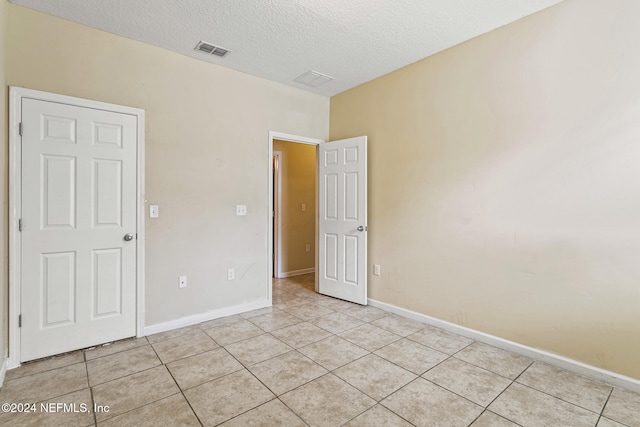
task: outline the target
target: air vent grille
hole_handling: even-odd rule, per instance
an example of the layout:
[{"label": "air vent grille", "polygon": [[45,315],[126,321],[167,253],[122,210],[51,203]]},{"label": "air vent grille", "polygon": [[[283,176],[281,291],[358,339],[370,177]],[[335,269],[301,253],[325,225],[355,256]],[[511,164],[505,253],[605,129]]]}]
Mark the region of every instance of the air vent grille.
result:
[{"label": "air vent grille", "polygon": [[294,81],[311,87],[317,87],[330,81],[333,80],[333,77],[320,73],[316,71],[311,70],[296,78]]},{"label": "air vent grille", "polygon": [[230,51],[230,50],[220,47],[204,41],[200,41],[195,48],[195,50],[214,55],[220,57],[225,57]]}]

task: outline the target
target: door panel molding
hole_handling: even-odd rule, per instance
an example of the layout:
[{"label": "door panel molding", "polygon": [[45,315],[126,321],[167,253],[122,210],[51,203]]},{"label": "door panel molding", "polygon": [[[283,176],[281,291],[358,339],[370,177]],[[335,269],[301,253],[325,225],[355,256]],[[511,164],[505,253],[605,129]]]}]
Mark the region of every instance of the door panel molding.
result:
[{"label": "door panel molding", "polygon": [[320,186],[318,195],[319,201],[319,259],[320,273],[317,279],[319,293],[364,305],[367,305],[367,136],[358,137],[329,142],[319,147],[320,164],[318,172]]},{"label": "door panel molding", "polygon": [[[136,321],[136,335],[139,337],[144,335],[144,304],[145,270],[144,187],[145,112],[141,109],[17,87],[10,87],[9,148],[9,210],[8,214],[9,230],[9,311],[8,315],[9,329],[9,355],[7,363],[8,369],[20,366],[21,331],[18,317],[21,311],[21,284],[22,276],[21,267],[22,263],[21,254],[22,250],[19,227],[19,222],[22,217],[22,173],[21,138],[22,106],[23,99],[31,99],[131,115],[136,117],[137,126],[136,133],[137,142],[136,153],[136,227],[137,231],[136,250]],[[63,123],[51,116],[46,130],[47,136],[59,141],[63,140],[69,143],[75,143],[76,134],[72,123]],[[100,143],[114,145],[119,143],[121,137],[117,129],[109,126],[98,126],[97,133]]]}]

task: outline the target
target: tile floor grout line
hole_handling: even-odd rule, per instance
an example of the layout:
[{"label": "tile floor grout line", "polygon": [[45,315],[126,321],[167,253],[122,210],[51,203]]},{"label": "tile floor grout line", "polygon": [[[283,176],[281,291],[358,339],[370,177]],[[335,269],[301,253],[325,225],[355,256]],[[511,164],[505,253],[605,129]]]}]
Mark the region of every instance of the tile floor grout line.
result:
[{"label": "tile floor grout line", "polygon": [[143,369],[139,371],[133,372],[129,374],[118,377],[105,382],[100,383],[98,384],[90,385],[88,386],[92,388],[94,387],[103,386],[112,382],[126,378],[130,377],[137,374],[161,367],[161,366],[166,368],[166,364],[165,366],[162,362],[158,365]]},{"label": "tile floor grout line", "polygon": [[181,395],[187,403],[187,404],[194,415],[202,427],[204,425],[203,421],[200,418],[185,394],[184,395],[185,390],[180,386],[177,380],[174,375],[168,367],[168,366],[164,365],[167,371],[171,377],[177,387],[179,391],[179,393],[175,393]]},{"label": "tile floor grout line", "polygon": [[422,377],[423,379],[427,379],[421,376],[425,375],[428,372],[439,366],[445,362],[453,357],[454,356],[449,356],[439,362],[438,362],[433,366],[426,370],[426,371],[419,375],[419,377]]},{"label": "tile floor grout line", "polygon": [[[329,369],[325,367],[317,362],[315,360],[311,359],[312,360],[328,371],[328,373],[332,373],[338,369],[339,369],[350,364],[367,356],[374,353],[372,353],[365,349],[361,349],[363,350],[368,352],[368,353],[362,356],[356,358],[337,367],[332,369]],[[315,343],[313,343],[309,344],[309,346],[315,344],[325,340],[322,340]],[[301,352],[299,352],[305,356],[305,357],[310,358],[310,357]],[[329,337],[325,339],[329,339],[332,337]],[[300,347],[302,348],[307,347],[307,346],[303,346],[305,347]],[[299,351],[298,349],[295,350]]]},{"label": "tile floor grout line", "polygon": [[[373,353],[368,353],[370,354],[365,355],[334,370],[329,372],[331,373],[345,382],[354,388],[367,396],[372,399],[378,404],[383,400],[388,397],[415,380],[421,376],[417,376],[412,380],[380,399],[378,399],[370,395],[366,392],[355,385],[350,383],[348,380],[343,378],[339,375],[334,372],[339,369],[371,355],[379,357]],[[417,375],[401,367],[400,368],[408,372],[413,375]]]},{"label": "tile floor grout line", "polygon": [[[274,396],[273,398],[263,403],[249,409],[243,412],[237,414],[215,425],[219,425],[230,422],[230,421],[235,419],[249,412],[259,408],[268,404],[276,400],[279,400],[277,394],[276,396],[273,392],[271,393],[275,395]],[[294,413],[296,416],[298,415]],[[269,391],[271,391],[270,388]]]},{"label": "tile floor grout line", "polygon": [[469,398],[465,397],[454,391],[450,390],[445,387],[434,382],[428,379],[421,376],[418,378],[421,378],[426,381],[442,389],[459,397],[469,402],[474,405],[481,407],[484,411],[487,407],[477,403],[473,401]]},{"label": "tile floor grout line", "polygon": [[613,386],[601,410],[597,421],[596,426],[597,427],[597,426],[602,418],[604,417],[604,412],[610,400],[614,390]]},{"label": "tile floor grout line", "polygon": [[[179,391],[175,393],[169,395],[155,400],[144,404],[140,406],[130,409],[126,411],[113,416],[110,416],[100,421],[103,423],[114,418],[137,411],[143,408],[161,401],[168,398],[181,394],[182,394],[178,386]],[[97,424],[97,419],[96,421],[96,426]],[[195,416],[195,411],[194,414]],[[197,419],[197,414],[196,417]]]},{"label": "tile floor grout line", "polygon": [[[289,326],[293,326],[299,323],[301,323],[305,321],[292,314],[287,312],[284,312],[290,316],[294,317],[299,320],[300,320],[300,322],[289,324],[269,330],[266,330],[262,327],[251,320],[256,318],[252,318],[246,319],[246,320],[250,322],[262,330],[266,333],[269,333]],[[267,313],[267,314],[264,315],[273,314],[271,313]],[[259,317],[264,316],[260,315]]]},{"label": "tile floor grout line", "polygon": [[[513,382],[516,379],[513,379],[502,374],[491,370],[487,368],[471,362],[459,358],[452,354],[451,358],[455,358],[456,360],[470,365],[490,373]],[[523,369],[527,370],[530,365]],[[518,374],[516,378],[520,376],[522,373]]]},{"label": "tile floor grout line", "polygon": [[[329,375],[333,373],[332,372],[327,370],[328,371],[324,374],[312,380],[298,386],[279,395],[276,395],[276,398],[279,400],[297,416],[301,419],[308,425],[304,420],[301,415],[298,414],[294,409],[289,407],[284,401],[282,401],[281,397],[294,391],[299,389],[304,386],[314,381],[316,381]],[[339,379],[341,379],[334,374],[333,375]]]},{"label": "tile floor grout line", "polygon": [[557,368],[564,371],[569,372],[580,377],[585,378],[612,388],[611,389],[604,404],[600,410],[600,412],[596,412],[593,410],[569,401],[562,398],[554,395],[543,390],[539,390],[534,387],[524,383],[518,382],[519,378],[536,363],[545,363],[534,360],[515,378],[514,378],[513,382],[531,389],[547,395],[564,402],[577,407],[602,416],[612,394],[615,387],[602,381],[594,380],[590,378],[571,372],[561,368]]},{"label": "tile floor grout line", "polygon": [[296,416],[301,422],[307,426],[309,426],[309,423],[308,423],[296,412],[283,401],[281,400],[279,396],[277,396],[276,399],[277,400],[280,402]]},{"label": "tile floor grout line", "polygon": [[[273,390],[250,370],[248,366],[244,368],[257,380],[266,388],[277,398],[279,395]],[[297,351],[294,349],[291,351],[286,352],[274,357],[275,358],[276,357],[288,354],[292,352],[293,351]],[[251,366],[255,366],[264,362],[259,362]],[[302,384],[302,385],[306,384],[311,381],[307,381],[309,382]],[[272,360],[273,358],[272,358],[265,361]],[[284,394],[288,392],[288,391],[284,393],[281,394]]]},{"label": "tile floor grout line", "polygon": [[[63,394],[56,394],[56,395],[44,398],[41,400],[33,402],[39,404],[44,403],[49,400],[60,398],[65,396],[91,387],[89,383],[88,376],[87,374],[87,387],[83,387],[78,389],[74,389],[67,391],[63,392]],[[62,369],[67,368],[74,365],[84,364],[86,369],[86,363],[82,361],[60,367],[40,372],[26,376],[14,379],[19,380],[25,378],[52,371],[58,369]],[[0,392],[1,390],[4,388],[0,388]],[[16,401],[12,403],[17,403]]]},{"label": "tile floor grout line", "polygon": [[601,419],[603,418],[602,415],[599,415],[595,425],[594,427],[597,427],[600,422]]},{"label": "tile floor grout line", "polygon": [[407,420],[401,415],[397,413],[391,408],[388,407],[382,403],[385,400],[392,395],[398,392],[413,383],[417,381],[422,377],[419,376],[416,378],[404,385],[400,388],[384,398],[377,402],[377,404],[378,404],[391,412],[402,419],[406,421],[412,425],[416,425]]},{"label": "tile floor grout line", "polygon": [[[460,352],[476,342],[475,340],[470,343],[466,345],[462,348],[449,355],[441,350],[435,348],[411,338],[409,337],[414,334],[410,334],[409,336],[405,337],[405,338],[422,345],[429,348],[429,349],[439,351],[440,353],[447,354],[447,355],[452,357],[456,354]],[[422,328],[424,329],[422,330],[426,329],[428,328]]]},{"label": "tile floor grout line", "polygon": [[[96,360],[116,354],[135,349],[141,347],[145,345],[150,345],[149,341],[146,337],[131,337],[113,341],[81,350],[85,356],[85,360],[87,363]],[[144,339],[146,342],[146,344],[142,344],[138,346],[133,347],[115,351],[115,352],[89,359],[86,358],[87,352],[97,350],[103,348],[108,348],[114,345],[131,341],[132,342],[139,339]]]},{"label": "tile floor grout line", "polygon": [[[601,414],[590,409],[573,402],[570,402],[560,397],[551,394],[547,392],[528,385],[515,381],[523,374],[520,374],[517,378],[512,381],[519,385],[530,389],[543,394],[550,397],[571,405],[576,407],[587,411],[593,414],[600,416]],[[601,410],[602,412],[606,406],[606,402]],[[613,389],[612,391],[609,393],[612,393]]]},{"label": "tile floor grout line", "polygon": [[[517,375],[514,379],[512,379],[506,378],[511,381],[510,384],[501,391],[485,408],[485,410],[488,410],[489,406],[490,406],[512,386],[521,375],[522,375],[533,365],[534,361],[531,361],[527,367],[523,369],[521,373]],[[515,424],[520,425],[518,423],[503,415],[497,413],[495,414]]]},{"label": "tile floor grout line", "polygon": [[[27,367],[32,364],[35,364],[68,356],[74,353],[83,353],[83,361],[85,360],[84,355],[85,349],[80,349],[69,352],[37,359],[22,363],[18,368],[14,368],[6,371],[8,373],[15,369],[19,369],[25,367]],[[73,362],[64,365],[47,369],[29,374],[20,377],[9,379],[5,378],[3,385],[13,381],[51,371],[57,369],[64,368],[76,364],[84,362]]]},{"label": "tile floor grout line", "polygon": [[488,409],[488,407],[483,410],[483,412],[467,427],[472,427],[472,424],[479,418],[484,414],[488,412],[489,413],[506,420],[511,423],[519,427],[524,427],[520,424],[504,416],[494,412]]},{"label": "tile floor grout line", "polygon": [[291,349],[284,353],[278,354],[270,357],[264,360],[254,363],[251,365],[246,365],[241,361],[234,356],[225,346],[220,346],[225,348],[225,350],[233,356],[243,367],[247,368],[254,365],[270,360],[281,355],[289,352],[296,349],[287,344],[283,341],[274,336],[268,332],[254,337],[248,338],[244,340],[233,343],[228,344],[228,346],[237,344],[248,340],[253,339],[260,337],[264,335],[269,335],[273,338],[279,341]]},{"label": "tile floor grout line", "polygon": [[[492,400],[489,403],[485,408],[485,410],[489,410],[488,408],[495,402],[515,383],[515,379],[513,379],[510,384],[506,387]],[[516,424],[520,425],[513,420],[503,415],[496,412],[496,416],[497,415],[507,420]]]},{"label": "tile floor grout line", "polygon": [[[201,330],[199,327],[200,324],[204,322],[197,323],[181,327],[179,327],[165,331],[152,334],[144,336],[147,340],[150,345],[159,344],[173,339],[180,338],[180,336],[165,338],[158,341],[153,342],[149,340],[149,336],[150,337],[158,336],[163,334],[172,335],[169,333],[174,333],[182,335],[189,333],[193,330]],[[188,332],[179,332],[185,330]]]},{"label": "tile floor grout line", "polygon": [[467,427],[471,427],[483,414],[487,412],[486,406],[481,413],[474,419],[469,423]]},{"label": "tile floor grout line", "polygon": [[97,426],[97,419],[95,411],[93,410],[96,406],[95,400],[93,392],[93,388],[90,383],[89,378],[88,366],[86,356],[86,351],[83,351],[83,357],[87,379],[87,384],[88,386],[91,399],[91,409],[94,426]]},{"label": "tile floor grout line", "polygon": [[[370,407],[365,409],[361,412],[357,414],[356,415],[345,422],[340,425],[343,426],[344,426],[370,410],[376,406],[380,404],[378,403],[380,402],[376,401],[376,404]],[[369,396],[370,398],[372,397],[370,396]]]},{"label": "tile floor grout line", "polygon": [[[332,373],[335,371],[355,362],[369,356],[374,356],[379,358],[399,368],[408,373],[417,377],[416,379],[421,377],[422,374],[417,374],[402,366],[375,353],[375,352],[381,349],[379,349],[357,358],[352,361],[345,364],[331,371]],[[354,385],[352,385],[356,388],[366,394],[366,393]],[[398,389],[393,392],[388,395],[395,393]],[[425,373],[431,369],[430,367]],[[402,386],[401,388],[408,384],[408,383]],[[388,344],[390,345],[394,343]],[[385,398],[387,397],[389,396],[385,396]],[[411,382],[414,380],[410,381]]]},{"label": "tile floor grout line", "polygon": [[[178,382],[173,375],[171,371],[168,366],[164,365],[176,384],[183,395],[185,391],[193,390],[195,388],[200,386],[229,376],[244,369],[245,369],[251,373],[248,366],[246,366],[239,360],[228,350],[224,346],[220,346],[220,347],[205,351],[201,353],[191,355],[177,360],[173,360],[168,363],[171,363],[186,359],[216,350],[222,349],[240,365],[240,369],[236,369],[235,371],[228,372],[225,374],[187,388],[182,388]],[[185,400],[189,401],[185,395]],[[191,406],[191,403],[188,404]]]},{"label": "tile floor grout line", "polygon": [[[365,392],[361,390],[357,387],[351,384],[346,380],[344,379],[332,372],[329,372],[325,375],[333,375],[333,376],[347,385],[355,389],[375,402],[376,403],[368,408],[367,409],[367,410],[372,408],[373,407],[377,404],[379,404],[381,400],[384,400],[384,398],[380,400],[380,401],[373,397],[369,395]],[[387,397],[389,396],[385,396],[385,398]]]}]

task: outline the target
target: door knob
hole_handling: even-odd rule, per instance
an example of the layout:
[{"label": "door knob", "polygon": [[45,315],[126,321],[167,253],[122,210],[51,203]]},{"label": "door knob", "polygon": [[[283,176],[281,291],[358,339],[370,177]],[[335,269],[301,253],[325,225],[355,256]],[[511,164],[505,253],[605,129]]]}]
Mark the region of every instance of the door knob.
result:
[{"label": "door knob", "polygon": [[125,235],[124,238],[125,241],[131,241],[133,239],[133,235],[130,233],[129,233]]},{"label": "door knob", "polygon": [[361,225],[362,226],[358,226],[357,230],[361,232],[364,231],[364,227]]}]

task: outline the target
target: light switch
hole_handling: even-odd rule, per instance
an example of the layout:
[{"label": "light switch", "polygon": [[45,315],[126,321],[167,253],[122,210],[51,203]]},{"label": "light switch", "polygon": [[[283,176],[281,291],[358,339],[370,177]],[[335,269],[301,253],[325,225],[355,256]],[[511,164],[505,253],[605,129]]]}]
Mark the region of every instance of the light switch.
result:
[{"label": "light switch", "polygon": [[304,212],[306,211],[306,205],[307,204],[303,203],[301,205],[301,211]]},{"label": "light switch", "polygon": [[236,205],[236,215],[239,216],[243,216],[247,215],[247,206],[245,205]]},{"label": "light switch", "polygon": [[158,205],[150,205],[150,218],[158,218],[159,216],[159,210]]}]

